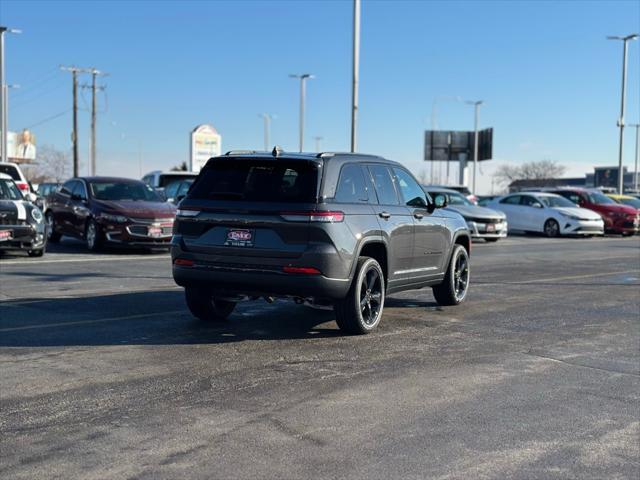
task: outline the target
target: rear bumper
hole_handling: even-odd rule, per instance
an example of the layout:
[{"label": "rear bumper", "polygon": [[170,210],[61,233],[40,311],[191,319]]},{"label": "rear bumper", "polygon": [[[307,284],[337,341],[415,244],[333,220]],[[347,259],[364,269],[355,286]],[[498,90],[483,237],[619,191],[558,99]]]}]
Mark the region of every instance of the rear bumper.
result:
[{"label": "rear bumper", "polygon": [[309,297],[325,299],[340,299],[345,297],[350,287],[349,279],[334,279],[319,275],[288,274],[281,272],[261,270],[247,267],[242,268],[231,265],[213,264],[195,263],[190,267],[173,265],[172,271],[175,282],[181,286],[207,287],[217,292],[232,295],[266,296]]}]

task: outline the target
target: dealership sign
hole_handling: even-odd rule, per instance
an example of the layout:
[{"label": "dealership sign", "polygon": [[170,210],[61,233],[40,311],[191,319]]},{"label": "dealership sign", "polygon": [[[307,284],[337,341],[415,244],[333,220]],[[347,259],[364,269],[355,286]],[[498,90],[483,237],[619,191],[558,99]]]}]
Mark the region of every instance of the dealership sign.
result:
[{"label": "dealership sign", "polygon": [[210,158],[221,154],[221,137],[214,127],[205,124],[197,127],[191,132],[190,137],[191,142],[190,149],[190,170],[198,173]]}]

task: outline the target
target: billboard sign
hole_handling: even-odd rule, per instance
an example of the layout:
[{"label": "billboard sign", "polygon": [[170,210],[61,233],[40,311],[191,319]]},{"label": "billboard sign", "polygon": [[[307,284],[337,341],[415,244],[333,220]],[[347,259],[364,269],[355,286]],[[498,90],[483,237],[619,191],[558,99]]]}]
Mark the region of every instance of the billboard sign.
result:
[{"label": "billboard sign", "polygon": [[190,163],[189,165],[190,171],[199,172],[210,158],[221,154],[221,137],[215,128],[210,125],[203,124],[195,128],[190,135]]},{"label": "billboard sign", "polygon": [[[11,161],[18,163],[22,162],[26,163],[34,161],[36,158],[36,151],[35,136],[29,130],[25,129],[20,133],[8,131],[7,134],[7,158]],[[0,151],[2,147],[0,144]]]},{"label": "billboard sign", "polygon": [[[425,132],[424,161],[450,161],[473,160],[474,152],[474,138],[475,136],[473,131],[446,131],[434,130]],[[489,160],[492,158],[492,151],[493,129],[489,128],[478,132],[478,161]]]}]

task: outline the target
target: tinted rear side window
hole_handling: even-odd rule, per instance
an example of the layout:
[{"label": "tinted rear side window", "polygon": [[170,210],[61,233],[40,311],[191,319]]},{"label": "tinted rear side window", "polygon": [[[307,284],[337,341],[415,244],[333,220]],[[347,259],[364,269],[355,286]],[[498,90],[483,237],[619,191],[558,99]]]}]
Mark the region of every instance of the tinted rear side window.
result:
[{"label": "tinted rear side window", "polygon": [[254,202],[297,203],[315,203],[317,196],[318,177],[317,166],[311,162],[299,161],[248,159],[239,159],[235,158],[228,160],[218,160],[210,162],[201,172],[196,182],[189,193],[189,199],[228,200]]},{"label": "tinted rear side window", "polygon": [[395,189],[393,179],[388,168],[382,165],[371,165],[369,167],[378,198],[379,205],[396,205],[399,203],[396,190]]},{"label": "tinted rear side window", "polygon": [[346,165],[342,168],[335,196],[335,201],[342,203],[367,203],[368,197],[365,181],[361,165]]}]

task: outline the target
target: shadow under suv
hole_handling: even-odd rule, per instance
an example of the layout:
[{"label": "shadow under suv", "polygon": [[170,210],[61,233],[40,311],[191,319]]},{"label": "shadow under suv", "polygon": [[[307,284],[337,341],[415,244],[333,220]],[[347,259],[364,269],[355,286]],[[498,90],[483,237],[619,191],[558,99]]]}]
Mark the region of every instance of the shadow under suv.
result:
[{"label": "shadow under suv", "polygon": [[186,302],[193,315],[204,320],[220,320],[229,316],[237,302],[246,299],[289,297],[297,302],[334,309],[339,328],[350,333],[369,333],[379,324],[387,294],[430,286],[439,305],[456,305],[465,299],[469,285],[470,238],[464,219],[458,214],[441,210],[423,190],[413,176],[401,164],[375,156],[340,153],[302,154],[284,153],[276,148],[272,153],[232,152],[210,159],[179,206],[175,223],[171,249],[173,277],[178,285],[185,287]]}]

